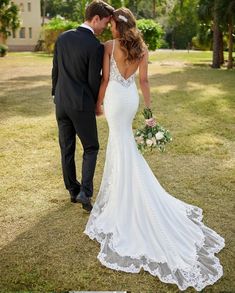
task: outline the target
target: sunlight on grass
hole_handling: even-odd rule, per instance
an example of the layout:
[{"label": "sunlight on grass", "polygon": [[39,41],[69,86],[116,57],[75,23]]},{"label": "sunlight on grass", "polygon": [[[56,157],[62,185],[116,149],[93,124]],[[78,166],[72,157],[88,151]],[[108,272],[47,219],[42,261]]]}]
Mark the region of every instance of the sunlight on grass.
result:
[{"label": "sunlight on grass", "polygon": [[[100,290],[128,290],[134,292],[178,292],[175,285],[165,284],[145,272],[135,275],[112,271],[100,265],[96,258],[100,246],[86,237],[83,232],[88,216],[79,206],[71,204],[62,179],[57,128],[54,112],[54,104],[50,97],[51,89],[51,81],[50,77],[52,58],[45,53],[9,53],[6,58],[0,58],[0,194],[1,235],[0,240],[0,291],[29,291]],[[235,168],[235,128],[234,119],[235,101],[234,97],[235,87],[235,70],[214,70],[210,68],[211,52],[199,52],[165,51],[159,50],[150,54],[149,72],[154,115],[159,122],[171,132],[174,140],[167,147],[165,153],[153,152],[144,156],[164,188],[174,196],[189,203],[199,206],[204,210],[204,222],[225,238],[226,246],[219,256],[224,268],[224,277],[211,288],[207,288],[202,292],[229,292],[235,285],[233,275],[232,250],[234,246],[234,212],[233,208]],[[94,183],[95,197],[98,191],[103,171],[108,131],[107,123],[104,117],[97,118],[100,146]],[[139,110],[133,122],[134,129],[141,126],[144,122],[141,112],[143,108],[143,100],[141,96]],[[77,174],[80,179],[82,150],[81,144],[77,141]],[[195,292],[191,288],[185,292]]]}]

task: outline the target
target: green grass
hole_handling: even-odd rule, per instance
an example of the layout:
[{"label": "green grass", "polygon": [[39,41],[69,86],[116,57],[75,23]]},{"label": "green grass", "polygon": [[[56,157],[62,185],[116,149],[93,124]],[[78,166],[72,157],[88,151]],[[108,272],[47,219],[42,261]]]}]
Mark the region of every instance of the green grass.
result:
[{"label": "green grass", "polygon": [[[57,127],[54,115],[54,105],[50,97],[50,75],[52,58],[46,54],[26,53],[11,53],[5,58],[0,58],[0,223],[1,230],[0,239],[0,291],[25,291],[102,290],[128,290],[134,292],[160,292],[168,293],[179,292],[176,286],[162,283],[156,278],[143,271],[139,274],[130,274],[113,271],[102,266],[96,258],[100,246],[82,233],[84,229],[88,216],[80,207],[69,202],[68,195],[63,185],[60,162],[60,155],[57,136]],[[164,153],[153,152],[144,156],[164,188],[179,199],[203,208],[204,212],[204,223],[225,237],[226,247],[218,254],[224,269],[224,275],[215,285],[207,287],[203,292],[235,292],[234,261],[234,237],[235,129],[234,119],[235,101],[235,70],[214,70],[209,67],[211,52],[182,52],[158,51],[150,56],[149,70],[154,113],[158,121],[171,131],[173,141]],[[100,148],[94,184],[96,196],[101,181],[108,130],[105,119],[101,116],[98,121]],[[82,149],[78,141],[76,161],[80,175]],[[144,123],[139,110],[133,124],[134,129]],[[195,292],[192,288],[185,292]]]},{"label": "green grass", "polygon": [[[156,61],[160,62],[165,61],[163,62],[175,61],[173,62],[180,61],[187,62],[195,64],[195,63],[198,64],[211,62],[212,55],[212,51],[196,51],[188,50],[190,51],[184,50],[159,50],[157,51],[152,53],[151,51],[150,56],[150,60],[152,61]],[[225,53],[225,58],[227,57],[227,53]]]}]

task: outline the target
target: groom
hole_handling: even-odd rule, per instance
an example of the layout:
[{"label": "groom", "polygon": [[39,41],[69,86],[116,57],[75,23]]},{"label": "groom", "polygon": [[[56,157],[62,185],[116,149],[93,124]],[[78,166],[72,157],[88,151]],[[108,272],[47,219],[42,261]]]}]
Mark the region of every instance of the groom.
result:
[{"label": "groom", "polygon": [[[93,194],[93,180],[99,146],[97,134],[97,129],[95,113],[95,107],[97,100],[101,78],[100,74],[103,60],[103,46],[95,36],[101,34],[109,22],[114,9],[106,3],[100,0],[95,0],[87,6],[85,14],[85,22],[75,30],[69,30],[59,36],[55,45],[52,74],[52,93],[56,106],[56,117],[59,130],[59,142],[61,150],[62,167],[65,186],[70,194],[71,202],[75,203],[80,202],[85,210],[91,211],[92,207],[90,199]],[[80,138],[83,148],[82,177],[81,183],[77,180],[76,175],[75,157],[76,135]]]}]

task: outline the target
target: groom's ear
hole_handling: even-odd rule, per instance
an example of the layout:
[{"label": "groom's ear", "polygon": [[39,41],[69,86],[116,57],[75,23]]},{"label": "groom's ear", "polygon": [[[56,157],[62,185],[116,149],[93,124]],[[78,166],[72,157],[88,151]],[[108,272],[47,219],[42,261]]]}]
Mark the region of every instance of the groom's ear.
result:
[{"label": "groom's ear", "polygon": [[93,22],[95,23],[100,22],[101,19],[100,19],[99,15],[95,15],[92,19],[92,23]]}]

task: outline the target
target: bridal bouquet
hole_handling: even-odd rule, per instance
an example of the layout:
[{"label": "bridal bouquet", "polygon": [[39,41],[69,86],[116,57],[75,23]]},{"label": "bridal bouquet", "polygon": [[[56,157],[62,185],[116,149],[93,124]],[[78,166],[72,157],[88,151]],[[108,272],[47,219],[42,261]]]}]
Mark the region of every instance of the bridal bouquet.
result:
[{"label": "bridal bouquet", "polygon": [[135,134],[135,138],[138,148],[141,152],[143,152],[149,149],[151,150],[154,148],[158,148],[162,153],[165,149],[165,145],[172,140],[171,133],[159,124],[154,121],[151,109],[147,108],[145,108],[143,112],[143,115],[145,119],[146,123],[146,124],[143,128],[139,129],[136,130]]}]

